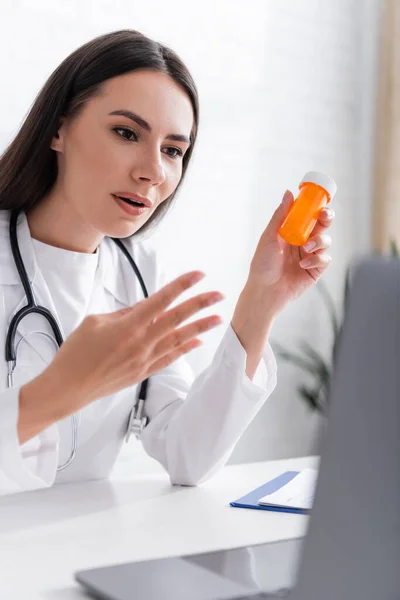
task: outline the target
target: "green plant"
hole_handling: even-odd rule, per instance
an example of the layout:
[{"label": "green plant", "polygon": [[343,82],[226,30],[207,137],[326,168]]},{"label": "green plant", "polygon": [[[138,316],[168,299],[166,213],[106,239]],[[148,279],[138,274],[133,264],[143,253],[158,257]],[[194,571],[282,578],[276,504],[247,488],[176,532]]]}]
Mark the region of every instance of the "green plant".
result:
[{"label": "green plant", "polygon": [[399,257],[399,250],[395,241],[393,240],[391,240],[390,244],[391,252],[391,256],[395,257]]},{"label": "green plant", "polygon": [[[316,289],[322,297],[328,312],[330,322],[333,334],[333,343],[330,362],[323,358],[307,341],[302,341],[299,346],[301,352],[298,353],[288,350],[277,342],[273,342],[273,346],[277,356],[283,360],[290,362],[312,376],[314,382],[309,385],[301,384],[298,389],[300,395],[312,410],[316,410],[324,415],[327,411],[333,366],[335,362],[340,336],[341,326],[341,320],[332,297],[323,281],[321,280],[316,284]],[[350,287],[350,268],[346,272],[344,296],[344,307],[346,303]],[[399,250],[395,241],[391,239],[390,246],[390,255],[393,257],[399,257]]]}]

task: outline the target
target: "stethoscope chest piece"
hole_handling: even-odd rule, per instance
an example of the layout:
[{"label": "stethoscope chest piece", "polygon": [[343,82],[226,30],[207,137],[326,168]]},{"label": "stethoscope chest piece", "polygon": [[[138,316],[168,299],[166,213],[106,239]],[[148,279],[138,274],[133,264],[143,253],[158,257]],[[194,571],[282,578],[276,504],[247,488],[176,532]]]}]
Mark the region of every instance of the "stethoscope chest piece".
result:
[{"label": "stethoscope chest piece", "polygon": [[143,416],[144,399],[139,399],[137,404],[131,411],[127,429],[125,437],[125,443],[128,443],[132,434],[139,440],[142,432],[146,426],[148,421],[147,417]]}]

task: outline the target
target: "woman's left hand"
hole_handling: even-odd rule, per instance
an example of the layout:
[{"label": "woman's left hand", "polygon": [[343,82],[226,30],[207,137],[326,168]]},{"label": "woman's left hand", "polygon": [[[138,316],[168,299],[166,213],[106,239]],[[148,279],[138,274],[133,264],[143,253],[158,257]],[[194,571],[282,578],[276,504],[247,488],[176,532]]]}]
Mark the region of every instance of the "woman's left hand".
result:
[{"label": "woman's left hand", "polygon": [[[294,200],[292,193],[288,190],[284,195],[282,201],[260,239],[251,263],[248,281],[262,287],[268,294],[269,300],[278,313],[287,304],[300,296],[318,280],[330,264],[331,258],[327,253],[332,241],[327,232],[334,219],[334,212],[329,208],[322,209],[317,222],[305,246],[299,247],[291,245],[282,239],[278,232]],[[309,247],[314,243],[314,248]]]}]

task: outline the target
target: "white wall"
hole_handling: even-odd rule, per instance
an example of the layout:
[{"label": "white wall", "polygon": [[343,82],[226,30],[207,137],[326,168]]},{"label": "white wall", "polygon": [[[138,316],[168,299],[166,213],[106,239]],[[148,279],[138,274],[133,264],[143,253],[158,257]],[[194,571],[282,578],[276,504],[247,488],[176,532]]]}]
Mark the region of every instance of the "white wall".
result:
[{"label": "white wall", "polygon": [[[334,0],[290,0],[206,1],[196,4],[181,0],[136,2],[131,0],[96,1],[2,0],[0,7],[0,69],[3,77],[0,98],[0,150],[11,138],[45,80],[64,57],[91,37],[117,29],[130,28],[139,30],[175,49],[190,68],[199,88],[201,107],[200,133],[194,159],[175,208],[152,238],[170,267],[171,277],[188,270],[203,269],[208,276],[195,290],[220,289],[227,297],[218,310],[228,325],[257,241],[287,187],[294,192],[304,172],[317,168],[335,177],[340,188],[334,202],[337,218],[333,231],[335,244],[332,249],[333,263],[325,279],[339,305],[341,298],[344,269],[350,258],[369,245],[369,179],[374,92],[375,62],[380,0]],[[314,450],[319,418],[309,413],[295,390],[304,375],[290,366],[281,364],[278,387],[237,446],[231,460],[242,461],[308,454]],[[285,310],[276,323],[271,337],[293,347],[302,336],[327,354],[331,342],[326,312],[316,292],[312,291]],[[220,328],[204,336],[204,345],[188,357],[196,373],[208,365],[224,331]]]}]

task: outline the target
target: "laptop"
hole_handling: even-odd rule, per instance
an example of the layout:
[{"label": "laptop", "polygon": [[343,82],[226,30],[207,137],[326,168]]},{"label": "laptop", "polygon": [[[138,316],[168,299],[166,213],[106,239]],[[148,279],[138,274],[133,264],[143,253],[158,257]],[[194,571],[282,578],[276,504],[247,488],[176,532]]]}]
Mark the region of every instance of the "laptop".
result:
[{"label": "laptop", "polygon": [[297,574],[289,584],[292,589],[271,590],[265,582],[269,570],[268,553],[274,545],[267,544],[197,555],[124,564],[82,571],[75,574],[76,579],[95,597],[110,600],[172,599],[177,600],[250,600],[287,598],[293,600],[393,600],[400,597],[400,260],[372,256],[364,258],[355,265],[334,367],[334,375],[330,395],[328,424],[323,444],[319,474],[308,532],[304,541],[294,540],[275,545],[283,551],[277,565],[283,565],[287,555],[297,559]]}]

